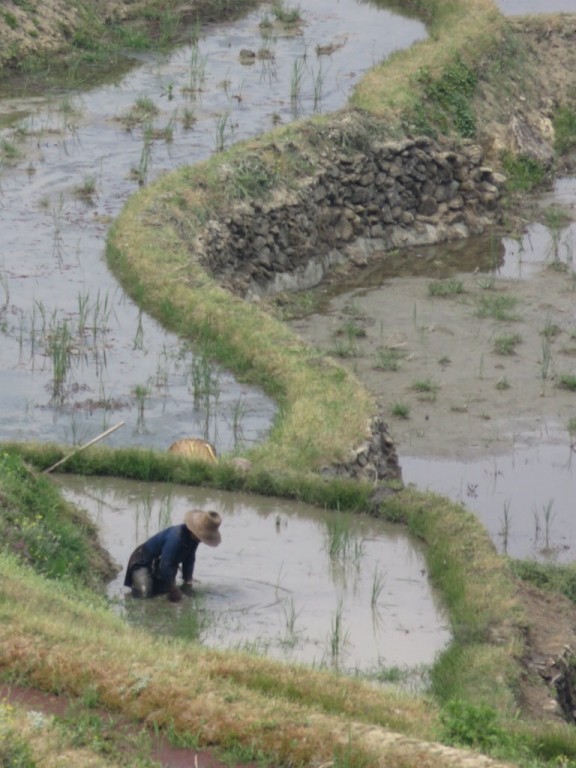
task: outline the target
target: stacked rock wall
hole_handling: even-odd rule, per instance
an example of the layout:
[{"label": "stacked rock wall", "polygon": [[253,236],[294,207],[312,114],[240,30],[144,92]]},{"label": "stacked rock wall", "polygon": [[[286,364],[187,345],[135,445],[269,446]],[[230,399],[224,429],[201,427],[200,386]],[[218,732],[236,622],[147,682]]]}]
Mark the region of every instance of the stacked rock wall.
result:
[{"label": "stacked rock wall", "polygon": [[374,141],[356,152],[331,150],[324,152],[316,164],[317,171],[288,192],[278,190],[266,199],[256,199],[236,205],[221,220],[209,222],[200,238],[198,254],[204,266],[223,284],[244,298],[253,299],[284,290],[309,288],[319,283],[332,265],[349,260],[364,262],[377,252],[381,259],[387,250],[436,243],[481,233],[498,219],[501,194],[506,178],[483,165],[482,148],[469,143],[449,150],[428,137],[394,142]]}]

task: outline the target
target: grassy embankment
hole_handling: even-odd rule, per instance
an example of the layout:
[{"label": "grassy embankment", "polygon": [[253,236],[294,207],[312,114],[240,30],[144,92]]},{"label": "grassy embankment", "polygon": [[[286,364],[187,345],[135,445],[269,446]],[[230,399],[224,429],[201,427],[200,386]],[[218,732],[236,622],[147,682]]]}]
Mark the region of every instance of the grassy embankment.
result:
[{"label": "grassy embankment", "polygon": [[[215,653],[183,641],[154,639],[126,626],[68,580],[53,584],[4,555],[1,560],[0,603],[2,610],[0,668],[4,677],[64,693],[146,721],[188,743],[221,747],[237,758],[261,758],[270,764],[312,764],[334,759],[336,765],[457,765],[459,757],[428,752],[423,745],[389,735],[387,728],[410,737],[459,743],[532,765],[562,756],[576,758],[576,742],[569,728],[531,725],[516,718],[523,621],[506,563],[496,555],[487,535],[472,514],[440,497],[405,489],[380,505],[379,513],[404,525],[427,542],[430,577],[446,597],[455,641],[432,669],[433,698],[399,695],[324,673],[283,666],[244,655]],[[249,453],[255,471],[243,477],[225,462],[210,468],[147,452],[92,449],[71,461],[70,470],[192,482],[284,495],[360,512],[367,508],[369,489],[359,484],[322,480],[314,470],[343,456],[361,437],[374,407],[371,397],[349,373],[298,340],[271,314],[236,299],[217,286],[192,258],[190,245],[205,220],[226,209],[238,193],[240,174],[234,175],[248,153],[258,150],[260,183],[252,189],[265,194],[274,184],[297,185],[303,150],[311,164],[327,117],[275,132],[276,145],[292,139],[301,150],[294,158],[270,150],[271,136],[242,145],[194,169],[181,169],[133,197],[110,233],[109,258],[118,276],[139,304],[177,334],[201,340],[220,362],[265,388],[279,402],[279,417],[267,442]],[[399,135],[412,125],[424,131],[452,130],[469,135],[475,129],[471,101],[481,58],[502,53],[506,40],[504,25],[489,1],[424,0],[413,4],[429,17],[431,38],[369,73],[351,103],[376,115],[383,135]],[[47,466],[64,453],[60,447],[5,446],[39,466]]]}]

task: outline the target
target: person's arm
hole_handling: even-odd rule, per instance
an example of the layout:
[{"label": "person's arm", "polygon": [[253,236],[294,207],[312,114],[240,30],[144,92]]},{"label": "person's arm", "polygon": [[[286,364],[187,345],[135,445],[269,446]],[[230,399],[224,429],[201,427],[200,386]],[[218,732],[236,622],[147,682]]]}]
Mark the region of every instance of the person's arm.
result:
[{"label": "person's arm", "polygon": [[195,549],[187,554],[182,563],[182,575],[184,584],[188,585],[192,584],[194,568],[195,564],[195,557],[196,553]]}]

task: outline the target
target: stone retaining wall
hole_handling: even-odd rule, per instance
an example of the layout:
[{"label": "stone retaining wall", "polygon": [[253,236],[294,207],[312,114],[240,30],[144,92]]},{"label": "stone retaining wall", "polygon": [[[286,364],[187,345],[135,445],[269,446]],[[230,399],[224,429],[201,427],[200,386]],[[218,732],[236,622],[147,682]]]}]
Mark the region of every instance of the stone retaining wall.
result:
[{"label": "stone retaining wall", "polygon": [[222,284],[247,299],[256,299],[274,292],[309,288],[319,283],[332,265],[348,261],[364,263],[375,254],[384,259],[386,250],[436,243],[482,233],[499,219],[500,200],[505,178],[484,165],[482,148],[470,143],[450,149],[427,137],[393,142],[374,141],[355,152],[334,149],[335,141],[316,161],[317,173],[300,181],[295,189],[273,191],[267,200],[257,199],[236,205],[220,221],[210,220],[199,240],[197,253],[203,265]]}]

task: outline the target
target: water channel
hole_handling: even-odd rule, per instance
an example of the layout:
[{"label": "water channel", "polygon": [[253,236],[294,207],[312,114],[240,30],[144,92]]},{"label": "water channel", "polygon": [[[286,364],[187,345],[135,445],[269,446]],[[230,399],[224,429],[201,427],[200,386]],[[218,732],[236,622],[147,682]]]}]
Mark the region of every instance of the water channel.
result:
[{"label": "water channel", "polygon": [[[142,55],[128,74],[86,91],[30,98],[7,94],[1,98],[3,165],[0,180],[0,225],[2,233],[0,272],[2,343],[0,350],[1,429],[5,439],[79,443],[122,419],[127,425],[110,436],[110,445],[141,445],[164,449],[179,436],[204,435],[223,453],[262,440],[273,419],[276,406],[260,392],[238,382],[224,370],[213,370],[216,394],[209,401],[194,397],[194,382],[203,351],[187,347],[138,310],[109,275],[102,255],[108,226],[131,193],[166,170],[205,158],[213,151],[287,121],[341,107],[361,73],[395,50],[426,36],[423,24],[358,0],[309,0],[299,5],[305,22],[300,34],[262,36],[260,23],[268,12],[266,5],[237,22],[203,30],[197,41],[168,55]],[[221,647],[250,647],[277,657],[365,672],[384,666],[430,664],[449,638],[446,620],[427,583],[423,558],[416,544],[380,522],[357,521],[345,559],[328,557],[329,524],[318,511],[292,503],[189,489],[69,477],[61,478],[66,495],[87,508],[100,524],[103,542],[122,566],[132,548],[157,527],[179,521],[186,507],[217,508],[224,516],[222,548],[199,553],[197,598],[177,607],[181,632],[196,614],[211,616],[199,633],[204,641]],[[405,479],[458,496],[468,484],[465,463],[435,465],[429,458],[407,452],[402,457]],[[126,619],[170,632],[175,608],[162,600],[149,604],[125,599],[121,570],[109,594]],[[73,354],[62,372],[56,343],[63,336]],[[268,55],[241,61],[240,50],[264,48]],[[339,652],[334,656],[334,634],[340,633]],[[329,47],[330,56],[318,55],[316,46]]]}]

